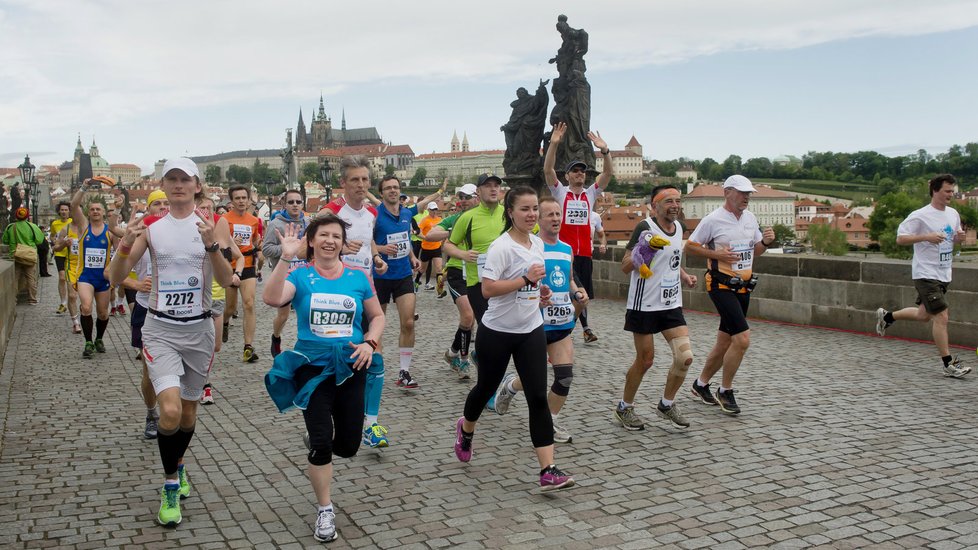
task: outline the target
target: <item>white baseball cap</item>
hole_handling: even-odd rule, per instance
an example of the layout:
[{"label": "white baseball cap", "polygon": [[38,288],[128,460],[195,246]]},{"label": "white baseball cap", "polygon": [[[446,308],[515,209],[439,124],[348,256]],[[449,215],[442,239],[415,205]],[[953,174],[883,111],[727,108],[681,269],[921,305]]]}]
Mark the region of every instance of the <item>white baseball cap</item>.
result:
[{"label": "white baseball cap", "polygon": [[463,184],[457,192],[467,195],[471,196],[477,194],[477,186],[471,183]]},{"label": "white baseball cap", "polygon": [[162,173],[164,176],[172,170],[177,169],[192,177],[200,177],[199,169],[193,161],[187,158],[181,157],[171,159],[167,160],[162,169]]},{"label": "white baseball cap", "polygon": [[732,188],[738,191],[751,193],[756,192],[756,190],[749,179],[743,175],[735,174],[726,179],[723,185],[723,189]]},{"label": "white baseball cap", "polygon": [[432,201],[427,204],[427,210],[438,210],[438,205],[436,202]]}]

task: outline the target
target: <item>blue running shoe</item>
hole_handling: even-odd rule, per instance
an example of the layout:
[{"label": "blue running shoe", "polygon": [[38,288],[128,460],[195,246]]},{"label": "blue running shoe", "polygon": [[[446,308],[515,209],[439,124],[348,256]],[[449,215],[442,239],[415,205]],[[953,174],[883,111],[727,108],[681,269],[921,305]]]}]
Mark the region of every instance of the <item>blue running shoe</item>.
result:
[{"label": "blue running shoe", "polygon": [[363,444],[373,448],[381,448],[390,446],[387,436],[388,430],[382,426],[374,422],[370,427],[366,428],[363,433]]}]

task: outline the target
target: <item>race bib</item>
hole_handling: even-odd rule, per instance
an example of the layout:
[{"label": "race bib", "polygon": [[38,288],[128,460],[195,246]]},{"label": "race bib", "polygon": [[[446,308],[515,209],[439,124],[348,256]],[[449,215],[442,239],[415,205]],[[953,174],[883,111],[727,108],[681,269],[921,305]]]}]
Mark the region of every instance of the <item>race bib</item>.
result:
[{"label": "race bib", "polygon": [[944,240],[939,245],[939,267],[943,269],[950,268],[952,263],[953,247],[954,244],[952,240]]},{"label": "race bib", "polygon": [[310,302],[309,325],[310,331],[316,336],[323,338],[350,338],[353,334],[353,325],[357,309],[355,300],[348,296],[336,294],[318,293],[312,293]]},{"label": "race bib", "polygon": [[562,325],[572,322],[574,315],[574,309],[568,292],[552,293],[550,300],[551,304],[542,310],[544,323],[550,325]]},{"label": "race bib", "polygon": [[681,293],[679,275],[677,274],[668,274],[663,277],[661,289],[661,301],[664,306],[669,306],[678,302],[678,298]]},{"label": "race bib", "polygon": [[79,239],[73,237],[70,242],[70,254],[73,256],[77,256],[79,252]]},{"label": "race bib", "polygon": [[400,259],[409,255],[410,245],[408,232],[403,232],[388,234],[387,239],[387,244],[392,244],[397,246],[396,250],[393,254],[388,256],[389,259]]},{"label": "race bib", "polygon": [[480,280],[483,278],[483,272],[485,265],[487,257],[487,253],[483,253],[478,256],[476,263],[477,265],[477,275]]},{"label": "race bib", "polygon": [[588,217],[590,209],[586,201],[580,200],[568,200],[566,203],[565,218],[564,223],[571,225],[589,225]]},{"label": "race bib", "polygon": [[743,240],[741,241],[733,241],[730,243],[730,247],[733,252],[738,253],[739,259],[731,264],[731,268],[735,271],[751,270],[754,250],[753,242],[749,240]]},{"label": "race bib", "polygon": [[241,246],[246,247],[251,245],[252,233],[253,229],[251,225],[243,224],[233,224],[233,232],[232,237],[241,239]]},{"label": "race bib", "polygon": [[299,257],[293,257],[289,262],[289,272],[291,272],[298,268],[303,267],[306,263],[306,261],[298,258]]},{"label": "race bib", "polygon": [[171,317],[178,318],[186,318],[199,317],[203,312],[202,296],[203,296],[201,280],[194,275],[186,279],[158,279],[157,284],[157,309]]},{"label": "race bib", "polygon": [[[86,249],[84,256],[84,268],[101,268],[105,266],[107,254],[107,249],[99,248],[94,248],[90,249]],[[77,249],[75,253],[77,254]]]},{"label": "race bib", "polygon": [[517,305],[523,305],[528,303],[539,304],[540,294],[539,285],[526,285],[518,290],[516,294],[516,301]]}]

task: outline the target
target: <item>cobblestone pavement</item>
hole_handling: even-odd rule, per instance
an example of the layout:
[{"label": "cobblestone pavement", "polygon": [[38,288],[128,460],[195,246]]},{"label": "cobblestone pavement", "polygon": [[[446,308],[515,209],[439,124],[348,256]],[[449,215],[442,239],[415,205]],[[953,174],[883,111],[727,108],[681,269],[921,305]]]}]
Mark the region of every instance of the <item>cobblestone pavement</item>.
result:
[{"label": "cobblestone pavement", "polygon": [[[590,318],[601,340],[585,347],[578,332],[576,377],[561,423],[575,435],[573,444],[557,446],[558,464],[576,476],[579,487],[553,496],[538,494],[538,473],[527,430],[525,402],[518,396],[508,416],[485,415],[477,433],[473,462],[461,465],[452,455],[453,427],[470,384],[458,381],[440,358],[455,328],[452,302],[421,294],[415,370],[422,389],[410,394],[396,388],[389,368],[380,421],[389,427],[392,446],[382,451],[363,449],[355,458],[337,460],[334,495],[341,538],[332,547],[374,548],[588,548],[901,547],[961,548],[978,546],[975,407],[976,377],[958,380],[942,378],[931,345],[817,329],[755,323],[752,346],[737,380],[743,415],[729,418],[681,393],[680,403],[693,424],[686,432],[667,428],[653,411],[670,357],[664,344],[639,394],[638,411],[650,424],[644,432],[626,432],[611,419],[632,354],[631,337],[622,331],[623,303],[594,302]],[[311,536],[315,500],[306,476],[301,414],[277,414],[263,388],[262,377],[271,363],[266,350],[273,312],[261,305],[257,345],[262,361],[254,365],[241,364],[241,322],[235,320],[230,341],[215,361],[216,404],[202,408],[187,462],[195,493],[184,502],[184,522],[174,531],[154,525],[161,475],[156,442],[142,439],[144,409],[138,392],[139,368],[129,344],[128,318],[112,318],[107,336],[108,353],[83,361],[81,338],[71,334],[69,318],[56,315],[55,278],[44,279],[41,306],[18,306],[18,318],[0,376],[0,546],[7,548],[60,547],[95,548],[109,547],[294,548],[319,546]],[[697,374],[715,333],[716,316],[689,312]],[[390,363],[396,364],[396,316],[385,334]],[[284,340],[294,339],[294,320]]]}]

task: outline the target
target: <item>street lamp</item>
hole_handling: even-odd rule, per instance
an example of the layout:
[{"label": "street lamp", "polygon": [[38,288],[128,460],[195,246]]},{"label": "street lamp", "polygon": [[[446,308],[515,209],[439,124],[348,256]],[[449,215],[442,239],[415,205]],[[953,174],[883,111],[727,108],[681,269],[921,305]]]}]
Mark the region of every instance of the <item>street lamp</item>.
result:
[{"label": "street lamp", "polygon": [[326,201],[327,203],[331,201],[331,183],[330,179],[331,177],[332,169],[329,164],[327,159],[323,159],[323,161],[320,167],[320,171],[324,186],[326,194]]},{"label": "street lamp", "polygon": [[36,167],[30,161],[29,154],[27,154],[23,163],[19,167],[26,192],[26,198],[29,203],[28,207],[32,214],[32,221],[37,224],[37,202],[39,195],[38,183],[35,178]]}]

